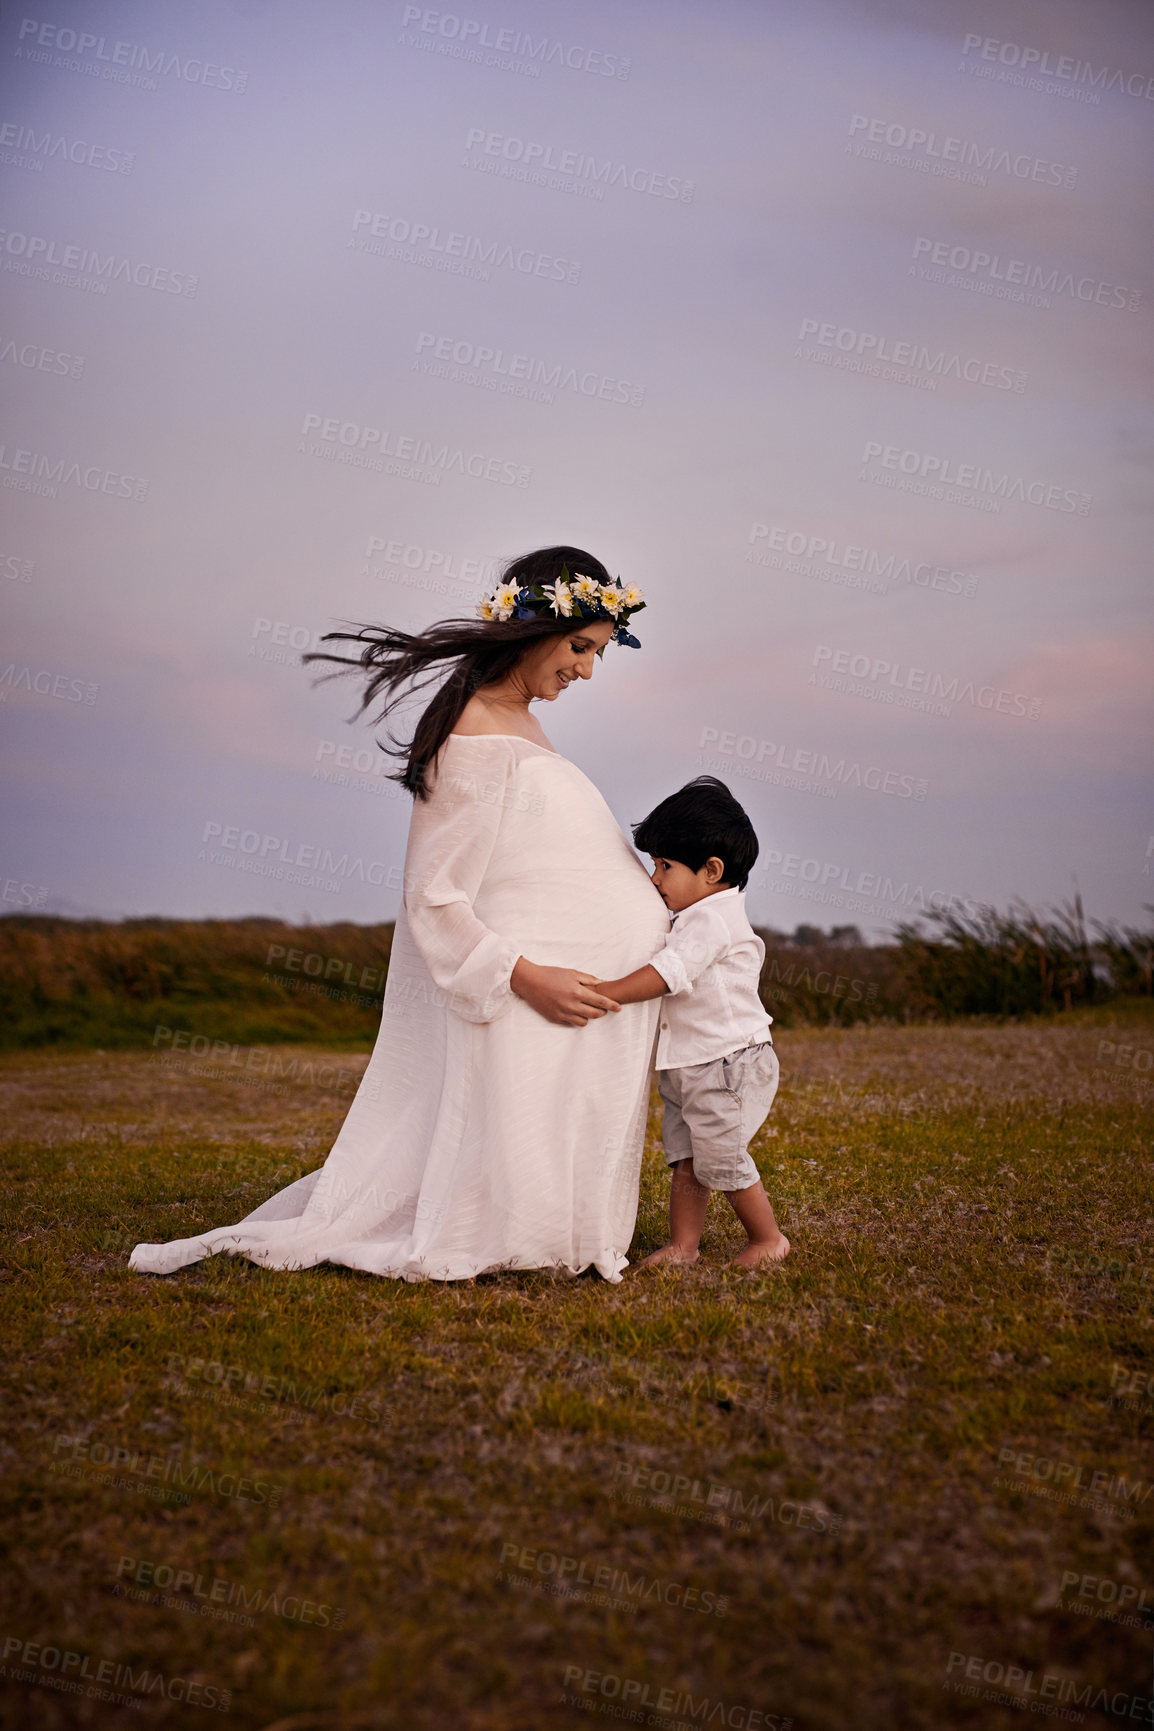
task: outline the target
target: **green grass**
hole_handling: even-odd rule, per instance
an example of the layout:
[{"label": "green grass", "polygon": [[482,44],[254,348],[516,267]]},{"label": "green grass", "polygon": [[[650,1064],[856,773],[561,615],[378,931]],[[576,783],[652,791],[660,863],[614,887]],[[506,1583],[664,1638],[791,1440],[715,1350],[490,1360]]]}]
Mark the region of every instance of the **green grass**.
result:
[{"label": "green grass", "polygon": [[[603,1676],[671,1692],[659,1723],[723,1723],[675,1711],[678,1691],[791,1719],[798,1730],[1020,1726],[1018,1709],[944,1690],[952,1653],[1149,1697],[1151,1634],[1059,1604],[1064,1571],[1154,1591],[1153,1395],[1113,1402],[1111,1376],[1153,1369],[1149,1088],[1115,1049],[1151,1050],[1150,1017],[1096,1012],[1031,1027],[793,1030],[778,1034],[784,1087],[754,1151],[795,1253],[781,1269],[750,1274],[728,1265],[740,1237],[722,1201],[711,1206],[701,1265],[607,1283],[516,1272],[453,1285],[392,1283],[331,1267],[281,1274],[220,1257],[162,1281],[126,1271],[127,1247],[228,1222],[324,1156],[364,1059],[334,1058],[322,1086],[264,1092],[134,1054],[8,1059],[0,1067],[10,1199],[3,1271],[7,1525],[15,1534],[4,1628],[14,1636],[230,1691],[229,1724],[525,1731],[581,1724]],[[254,1610],[252,1627],[113,1595],[123,1558],[187,1570],[208,1590],[310,1602],[313,1621]],[[139,1714],[12,1679],[2,1689],[8,1726],[211,1723],[208,1711],[154,1695]],[[725,1615],[644,1599],[638,1609],[562,1598],[518,1584],[550,1581],[508,1546],[688,1592]],[[1000,1486],[999,1450],[1126,1477],[1098,1509],[1053,1502],[1036,1472]],[[173,1460],[214,1475],[178,1502],[59,1472],[79,1446],[139,1454],[118,1476],[165,1489]],[[661,1242],[668,1193],[652,1118],[634,1256]],[[250,1407],[214,1404],[206,1377],[171,1374],[198,1358],[251,1379]],[[228,1473],[253,1481],[249,1501],[225,1493]]]}]

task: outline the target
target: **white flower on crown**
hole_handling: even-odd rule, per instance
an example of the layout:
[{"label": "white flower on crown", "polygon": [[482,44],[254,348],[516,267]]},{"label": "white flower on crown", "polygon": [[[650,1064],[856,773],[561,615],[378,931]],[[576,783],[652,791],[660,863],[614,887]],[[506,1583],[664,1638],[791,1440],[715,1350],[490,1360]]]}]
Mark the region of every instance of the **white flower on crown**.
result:
[{"label": "white flower on crown", "polygon": [[579,600],[597,602],[600,598],[600,589],[595,580],[587,576],[579,576],[572,583],[572,595]]},{"label": "white flower on crown", "polygon": [[498,585],[491,599],[494,616],[497,620],[502,621],[508,620],[512,615],[516,605],[519,590],[517,585],[506,583]]},{"label": "white flower on crown", "polygon": [[477,616],[483,620],[492,621],[495,617],[492,600],[489,597],[478,602],[475,610]]},{"label": "white flower on crown", "polygon": [[623,602],[623,596],[621,590],[615,585],[604,585],[599,590],[599,599],[602,605],[611,615],[616,616]]},{"label": "white flower on crown", "polygon": [[640,605],[643,600],[643,592],[639,585],[631,583],[625,587],[622,603],[624,607],[631,609]]},{"label": "white flower on crown", "polygon": [[570,618],[573,610],[573,596],[569,586],[563,579],[558,579],[554,583],[543,585],[544,593],[550,598],[553,614]]}]

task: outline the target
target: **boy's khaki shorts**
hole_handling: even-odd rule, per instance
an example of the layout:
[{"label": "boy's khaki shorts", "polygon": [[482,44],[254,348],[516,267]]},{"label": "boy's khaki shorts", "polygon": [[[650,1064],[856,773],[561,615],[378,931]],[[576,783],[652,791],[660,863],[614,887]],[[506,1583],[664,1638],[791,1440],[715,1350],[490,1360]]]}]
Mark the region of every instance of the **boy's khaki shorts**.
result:
[{"label": "boy's khaki shorts", "polygon": [[658,1086],[664,1103],[663,1142],[669,1165],[691,1158],[696,1181],[712,1190],[733,1191],[747,1188],[759,1180],[759,1172],[747,1150],[749,1142],[767,1117],[778,1087],[779,1063],[772,1044],[768,1040],[706,1063],[659,1071]]}]

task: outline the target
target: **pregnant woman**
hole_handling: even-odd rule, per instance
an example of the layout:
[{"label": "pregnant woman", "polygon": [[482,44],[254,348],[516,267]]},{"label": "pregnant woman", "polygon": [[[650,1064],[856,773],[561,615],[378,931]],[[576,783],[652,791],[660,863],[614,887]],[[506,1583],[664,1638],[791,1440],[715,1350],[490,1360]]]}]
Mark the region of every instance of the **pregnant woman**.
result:
[{"label": "pregnant woman", "polygon": [[404,1280],[467,1278],[496,1269],[552,1268],[575,1275],[592,1264],[608,1281],[618,1282],[633,1231],[654,1048],[657,1000],[619,1007],[593,989],[595,979],[618,979],[647,962],[669,928],[667,911],[594,784],[551,746],[530,708],[589,678],[609,639],[636,648],[626,620],[643,605],[640,589],[613,581],[600,561],[574,547],[554,547],[513,560],[476,622],[449,619],[415,635],[387,629],[329,634],[360,646],[356,657],[321,657],[369,675],[363,707],[383,698],[382,719],[410,692],[444,676],[420,718],[397,777],[415,796],[406,855],[403,906],[396,923],[380,1031],[356,1096],[325,1164],[280,1191],[236,1224],[164,1245],[138,1244],[129,1265],[141,1272],[165,1274],[219,1251],[239,1254],[267,1267],[295,1270],[325,1261]]}]

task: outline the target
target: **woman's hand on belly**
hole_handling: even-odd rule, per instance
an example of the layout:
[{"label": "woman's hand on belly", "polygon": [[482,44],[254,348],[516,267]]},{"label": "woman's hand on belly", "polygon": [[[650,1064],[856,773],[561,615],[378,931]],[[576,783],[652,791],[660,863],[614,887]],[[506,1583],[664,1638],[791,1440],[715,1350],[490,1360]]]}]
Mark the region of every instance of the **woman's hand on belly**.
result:
[{"label": "woman's hand on belly", "polygon": [[594,989],[595,976],[567,968],[551,966],[540,966],[520,957],[514,967],[510,980],[512,990],[548,1021],[564,1026],[583,1027],[590,1020],[621,1009],[620,1005]]}]

